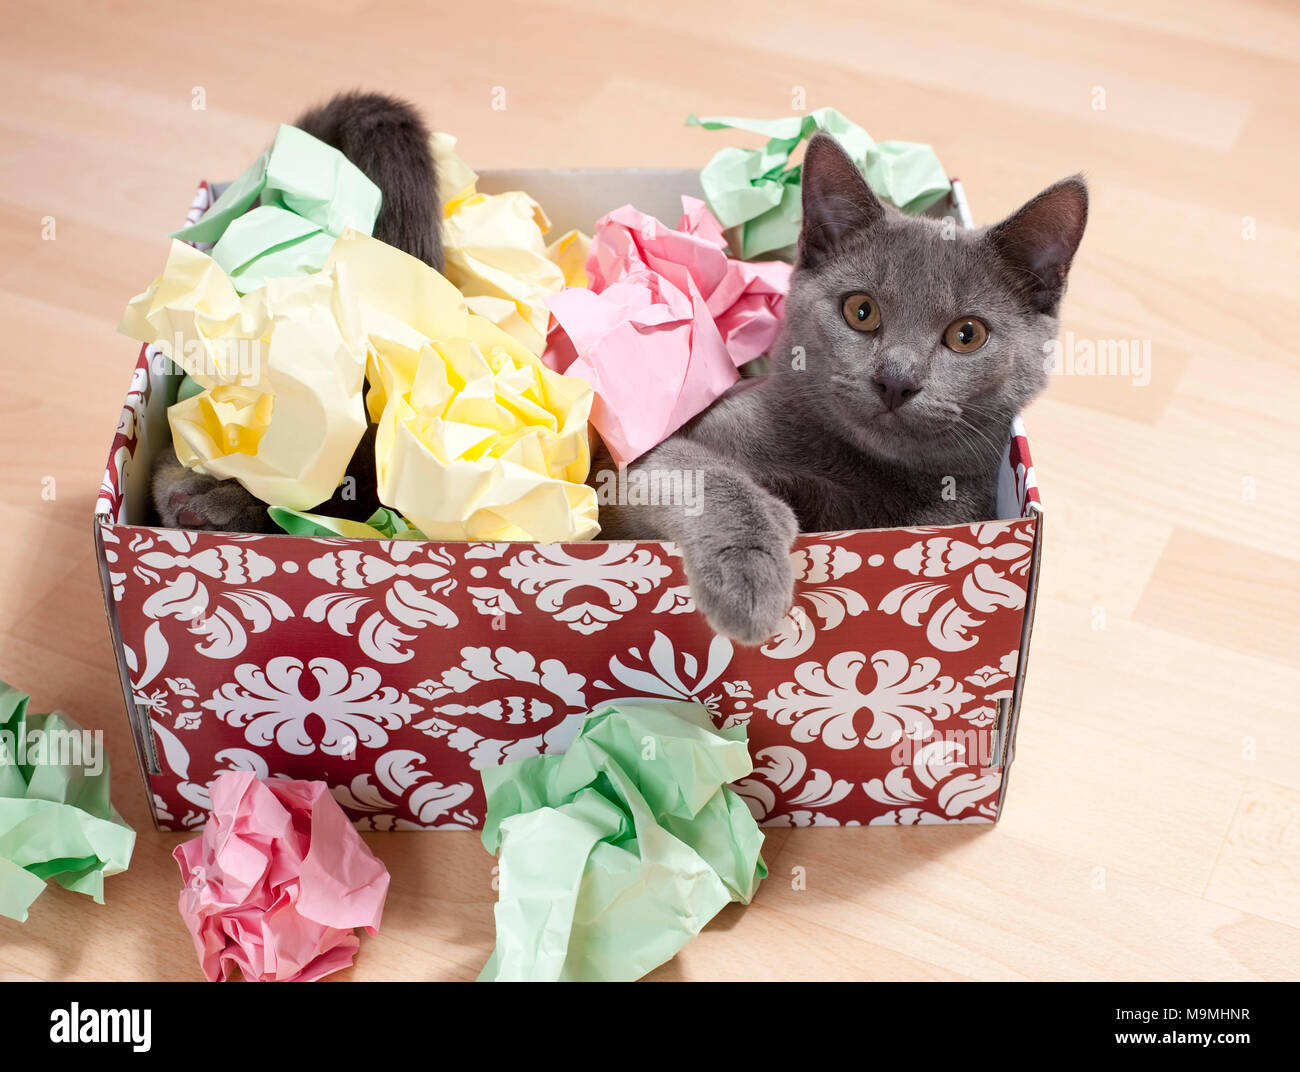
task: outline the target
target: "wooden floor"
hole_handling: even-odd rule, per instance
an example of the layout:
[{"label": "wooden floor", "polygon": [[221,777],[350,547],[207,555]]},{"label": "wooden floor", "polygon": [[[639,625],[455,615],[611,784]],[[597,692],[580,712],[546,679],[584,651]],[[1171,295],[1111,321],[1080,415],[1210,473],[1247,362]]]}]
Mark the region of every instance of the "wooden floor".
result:
[{"label": "wooden floor", "polygon": [[[593,0],[499,0],[489,7],[333,0],[224,0],[210,24],[178,18],[176,2],[6,4],[0,41],[0,453],[0,677],[108,735],[118,807],[141,832],[131,871],[109,881],[107,906],[51,888],[22,925],[0,919],[0,978],[197,979],[196,959],[175,907],[180,879],[169,853],[181,837],[154,833],[128,739],[92,555],[91,510],[137,346],[112,330],[125,302],[160,270],[165,240],[200,177],[234,177],[263,149],[275,125],[340,86],[386,88],[421,102],[476,166],[701,165],[727,136],[682,126],[688,112],[770,117],[833,104],[882,137],[928,141],[965,184],[977,221],[990,222],[1056,178],[1083,169],[1092,185],[1093,211],[1065,307],[1064,328],[1080,339],[1130,339],[1150,346],[1150,384],[1121,375],[1061,377],[1026,416],[1048,515],[1042,590],[1018,750],[1004,819],[997,827],[772,832],[766,853],[773,872],[752,906],[727,910],[656,979],[1271,979],[1300,977],[1300,362],[1297,96],[1300,18],[1290,0],[1011,0],[886,4],[695,0],[675,19],[660,5],[611,5]],[[473,834],[369,835],[394,877],[383,929],[342,979],[473,979],[492,945],[490,860]]]}]

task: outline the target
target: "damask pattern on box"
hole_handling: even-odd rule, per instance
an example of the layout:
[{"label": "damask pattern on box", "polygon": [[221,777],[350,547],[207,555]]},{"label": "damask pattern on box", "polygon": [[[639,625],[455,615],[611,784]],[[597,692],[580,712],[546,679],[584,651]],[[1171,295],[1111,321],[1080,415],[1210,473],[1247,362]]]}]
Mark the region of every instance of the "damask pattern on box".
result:
[{"label": "damask pattern on box", "polygon": [[165,828],[188,829],[204,821],[210,782],[224,769],[248,769],[264,777],[324,778],[355,821],[371,828],[476,828],[484,816],[478,772],[485,766],[567,747],[586,711],[606,700],[635,695],[698,700],[721,725],[747,723],[756,770],[736,787],[762,823],[778,825],[992,821],[1002,780],[992,735],[999,707],[1013,690],[1036,520],[1031,517],[979,525],[803,535],[792,553],[798,574],[795,604],[779,632],[761,648],[742,648],[712,633],[692,602],[675,546],[661,543],[503,544],[323,539],[102,526],[112,593],[135,704],[149,719],[160,772],[149,777],[158,820]]}]

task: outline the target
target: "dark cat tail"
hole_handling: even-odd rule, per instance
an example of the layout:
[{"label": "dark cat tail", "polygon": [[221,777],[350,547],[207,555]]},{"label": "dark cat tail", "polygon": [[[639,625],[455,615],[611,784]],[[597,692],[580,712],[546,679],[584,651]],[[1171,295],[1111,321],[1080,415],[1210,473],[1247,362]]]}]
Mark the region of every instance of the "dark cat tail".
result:
[{"label": "dark cat tail", "polygon": [[386,94],[353,91],[338,94],[327,103],[303,114],[294,125],[342,152],[381,189],[382,200],[373,235],[442,271],[441,216],[434,163],[428,145],[429,131],[414,106]]}]

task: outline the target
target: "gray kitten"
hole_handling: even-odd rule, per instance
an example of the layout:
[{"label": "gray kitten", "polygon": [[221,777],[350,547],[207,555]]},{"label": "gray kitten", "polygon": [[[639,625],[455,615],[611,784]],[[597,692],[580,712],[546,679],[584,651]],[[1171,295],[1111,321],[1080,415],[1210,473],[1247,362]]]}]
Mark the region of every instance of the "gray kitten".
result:
[{"label": "gray kitten", "polygon": [[[771,352],[771,374],[742,381],[682,430],[632,465],[652,485],[697,487],[700,501],[670,505],[601,507],[602,539],[664,538],[678,542],[696,603],[716,630],[746,644],[761,643],[773,634],[792,602],[791,544],[797,532],[963,523],[994,517],[998,467],[1013,417],[1045,386],[1044,344],[1058,335],[1057,311],[1087,216],[1087,186],[1076,176],[1053,185],[998,225],[968,232],[929,218],[910,218],[881,204],[835,139],[818,133],[807,147],[802,173],[803,223],[782,332]],[[597,461],[593,471],[612,465],[607,455]]]}]

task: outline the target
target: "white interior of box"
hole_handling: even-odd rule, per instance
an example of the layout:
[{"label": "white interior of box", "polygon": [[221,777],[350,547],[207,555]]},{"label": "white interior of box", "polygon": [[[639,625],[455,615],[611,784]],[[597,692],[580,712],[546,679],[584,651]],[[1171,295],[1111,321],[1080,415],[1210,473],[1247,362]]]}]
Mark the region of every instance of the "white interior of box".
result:
[{"label": "white interior of box", "polygon": [[[681,217],[681,195],[703,197],[696,169],[513,169],[481,172],[478,187],[485,194],[524,189],[546,210],[556,235],[575,228],[590,232],[595,221],[608,212],[629,203],[674,227]],[[151,349],[149,364],[150,395],[139,424],[139,445],[123,472],[123,507],[118,521],[136,525],[151,523],[148,481],[153,461],[171,438],[165,411],[174,400],[181,377],[161,352]],[[1013,519],[1021,514],[1014,474],[1005,451],[998,478],[997,519]],[[932,207],[928,214],[936,216],[954,215],[965,227],[973,226],[960,183],[954,183],[953,195]],[[214,196],[223,187],[214,186]]]}]

